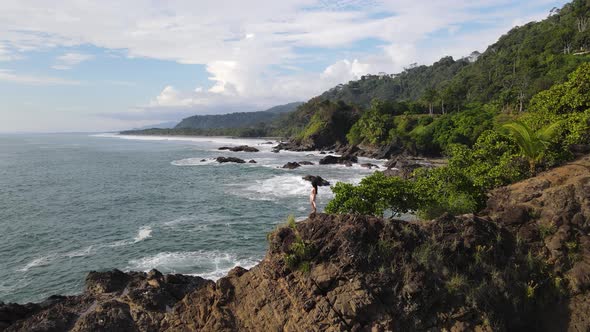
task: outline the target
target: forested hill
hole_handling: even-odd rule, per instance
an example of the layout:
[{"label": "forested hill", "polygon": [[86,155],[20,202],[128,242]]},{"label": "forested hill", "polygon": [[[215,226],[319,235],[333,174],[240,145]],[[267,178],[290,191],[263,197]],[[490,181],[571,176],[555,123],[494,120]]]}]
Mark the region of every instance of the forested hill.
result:
[{"label": "forested hill", "polygon": [[548,17],[510,30],[481,54],[474,52],[470,57],[458,60],[446,57],[429,66],[412,65],[399,74],[366,75],[359,80],[340,85],[312,99],[287,116],[281,118],[274,126],[274,132],[292,138],[286,149],[307,150],[357,146],[366,151],[380,151],[373,156],[384,157],[401,153],[424,155],[439,155],[446,152],[454,143],[472,146],[483,132],[492,129],[533,109],[529,102],[541,92],[564,83],[573,72],[583,64],[590,62],[590,0],[575,0],[560,9],[548,10]]},{"label": "forested hill", "polygon": [[582,55],[590,49],[590,29],[587,18],[589,3],[585,0],[577,0],[564,6],[561,10],[554,8],[545,20],[514,28],[504,35],[480,55],[475,52],[470,57],[456,61],[448,56],[430,66],[421,66],[411,65],[399,74],[366,75],[359,80],[340,85],[318,96],[322,100],[342,101],[364,107],[374,99],[385,101],[424,101],[435,100],[437,105],[448,104],[455,110],[470,102],[486,103],[492,101],[506,107],[520,108],[535,94],[565,80],[567,75],[575,69],[580,63],[589,60]]},{"label": "forested hill", "polygon": [[242,112],[217,115],[196,115],[183,119],[174,129],[205,129],[228,128],[241,128],[253,126],[263,122],[271,122],[278,118],[281,114],[293,111],[303,103],[301,102],[294,102],[283,105],[276,106],[264,111],[252,112]]},{"label": "forested hill", "polygon": [[430,87],[441,85],[449,80],[465,67],[469,66],[470,62],[467,58],[456,61],[451,57],[444,57],[437,62],[430,66],[421,65],[421,66],[412,65],[401,73],[397,74],[389,74],[381,73],[378,75],[366,75],[355,81],[351,81],[346,84],[341,84],[325,92],[318,97],[319,100],[336,100],[364,107],[369,106],[370,102],[375,99],[384,101],[403,100],[417,100],[421,98],[425,91]]}]

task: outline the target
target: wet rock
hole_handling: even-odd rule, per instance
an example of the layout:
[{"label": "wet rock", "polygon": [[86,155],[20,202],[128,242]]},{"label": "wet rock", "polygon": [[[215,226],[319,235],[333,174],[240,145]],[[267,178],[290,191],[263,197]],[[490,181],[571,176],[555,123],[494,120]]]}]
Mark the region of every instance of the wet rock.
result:
[{"label": "wet rock", "polygon": [[289,162],[282,166],[283,169],[295,169],[301,167],[301,165],[299,163],[295,162]]},{"label": "wet rock", "polygon": [[300,161],[299,164],[302,165],[314,165],[314,163],[309,161]]},{"label": "wet rock", "polygon": [[308,181],[313,182],[315,181],[318,185],[319,186],[330,186],[330,182],[324,179],[321,176],[307,175],[303,177],[302,178],[302,179]]},{"label": "wet rock", "polygon": [[340,157],[335,156],[331,155],[327,155],[327,156],[320,159],[319,164],[321,165],[338,164],[342,164],[348,166],[352,166],[352,163],[357,163],[359,159],[355,156],[349,155],[344,155]]},{"label": "wet rock", "polygon": [[371,163],[364,163],[359,166],[370,169],[377,168],[379,168],[379,166]]},{"label": "wet rock", "polygon": [[216,160],[219,163],[244,163],[246,162],[242,159],[234,157],[217,157]]},{"label": "wet rock", "polygon": [[218,150],[228,150],[234,152],[259,152],[259,150],[257,148],[251,147],[247,145],[242,145],[240,146],[226,146],[218,148]]},{"label": "wet rock", "polygon": [[412,177],[414,171],[419,168],[426,167],[431,167],[429,166],[415,161],[404,156],[396,156],[387,162],[384,166],[388,169],[383,172],[386,176],[396,176],[400,177],[404,179],[408,179]]},{"label": "wet rock", "polygon": [[252,159],[253,160],[250,160],[247,162],[253,164],[258,163],[256,161]]}]

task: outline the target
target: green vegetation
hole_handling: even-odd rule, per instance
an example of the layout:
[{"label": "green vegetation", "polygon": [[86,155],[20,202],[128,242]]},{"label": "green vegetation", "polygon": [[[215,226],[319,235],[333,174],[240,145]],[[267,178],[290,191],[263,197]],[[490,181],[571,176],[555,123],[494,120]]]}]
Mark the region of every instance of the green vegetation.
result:
[{"label": "green vegetation", "polygon": [[396,177],[387,177],[379,172],[371,176],[364,178],[358,186],[342,182],[338,182],[332,189],[335,194],[335,198],[327,204],[326,211],[329,213],[352,213],[367,214],[383,216],[386,210],[391,210],[397,213],[404,213],[417,208],[416,204],[417,200],[415,196],[412,183]]},{"label": "green vegetation", "polygon": [[560,125],[559,122],[554,123],[535,132],[532,131],[527,125],[520,122],[513,122],[504,125],[503,128],[506,128],[511,134],[520,148],[522,154],[528,161],[530,169],[530,174],[532,175],[536,174],[536,166],[538,162],[542,160],[553,136],[555,135],[556,128]]},{"label": "green vegetation", "polygon": [[465,286],[466,288],[467,281],[465,277],[459,274],[454,274],[447,282],[446,280],[445,286],[448,292],[452,294],[456,294],[464,290]]},{"label": "green vegetation", "polygon": [[308,273],[310,270],[310,261],[314,253],[314,248],[303,240],[298,232],[296,227],[296,223],[295,219],[293,215],[289,215],[287,219],[286,225],[295,233],[295,240],[291,244],[289,248],[289,252],[285,255],[284,259],[287,266],[292,270],[298,269],[304,273]]},{"label": "green vegetation", "polygon": [[[463,125],[439,134],[437,128],[444,120],[436,120],[423,127],[435,126],[430,130],[422,129],[437,138],[449,157],[448,166],[436,168],[421,168],[416,170],[412,179],[390,178],[378,173],[363,179],[358,186],[338,183],[332,188],[336,196],[325,209],[332,213],[356,213],[382,216],[388,211],[394,214],[415,211],[424,218],[433,218],[446,212],[456,214],[475,212],[484,206],[487,191],[534,175],[539,168],[543,169],[571,159],[569,148],[572,144],[590,144],[590,95],[583,87],[590,87],[590,64],[583,64],[570,76],[569,80],[533,98],[531,111],[518,115],[488,115],[476,120],[476,114],[471,111],[441,116],[451,122]],[[565,106],[555,103],[553,110],[542,107],[539,98],[546,98],[547,93],[565,102]],[[404,123],[400,121],[394,130],[407,132],[409,127],[413,133],[420,125],[418,121],[408,126],[409,120]],[[382,104],[374,103],[369,114],[384,114]],[[363,135],[363,130],[359,130],[362,140],[378,137]],[[468,138],[463,142],[458,142],[457,137]],[[577,96],[570,91],[577,91],[584,96]],[[505,123],[508,118],[513,122]]]}]

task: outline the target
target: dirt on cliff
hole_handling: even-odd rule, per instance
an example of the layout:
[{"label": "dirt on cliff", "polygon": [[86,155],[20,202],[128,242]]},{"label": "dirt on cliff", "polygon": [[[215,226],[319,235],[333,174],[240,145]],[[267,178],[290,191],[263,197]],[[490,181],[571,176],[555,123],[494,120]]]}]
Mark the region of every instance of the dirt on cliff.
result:
[{"label": "dirt on cliff", "polygon": [[451,331],[590,331],[590,156],[533,178],[492,192],[486,209],[477,215],[445,216],[432,221],[409,222],[361,216],[316,214],[299,223],[279,227],[268,234],[269,249],[264,259],[252,269],[235,268],[225,277],[215,282],[189,276],[117,271],[89,273],[83,295],[65,297],[55,296],[40,304],[0,304],[0,330],[15,331]]}]

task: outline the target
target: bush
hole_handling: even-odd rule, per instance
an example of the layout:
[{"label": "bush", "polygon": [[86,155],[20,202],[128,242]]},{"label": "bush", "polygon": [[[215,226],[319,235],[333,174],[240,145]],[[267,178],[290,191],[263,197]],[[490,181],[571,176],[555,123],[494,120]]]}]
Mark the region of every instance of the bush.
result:
[{"label": "bush", "polygon": [[358,186],[346,183],[339,182],[331,188],[335,195],[335,198],[329,202],[326,208],[326,212],[331,213],[353,213],[358,214],[383,216],[386,211],[396,214],[406,213],[417,208],[417,200],[415,196],[412,183],[397,177],[387,177],[382,172],[377,172],[372,175],[364,178]]}]

